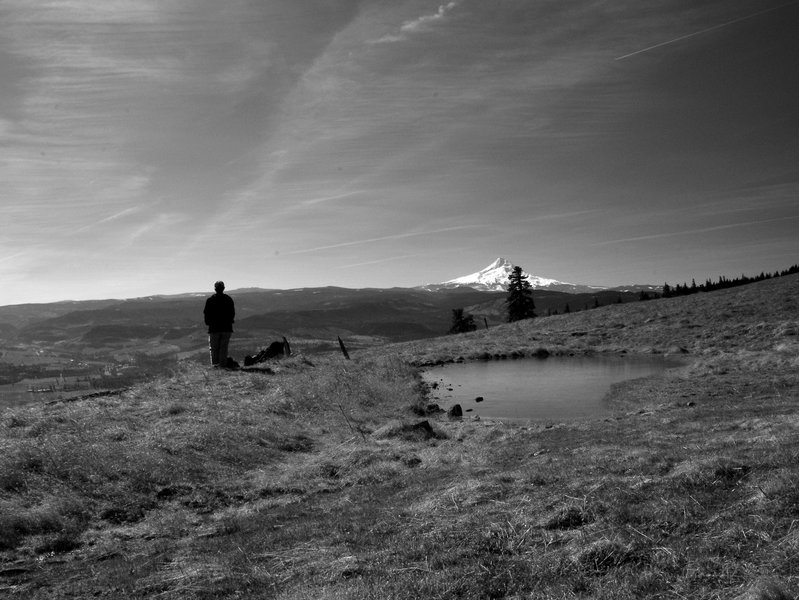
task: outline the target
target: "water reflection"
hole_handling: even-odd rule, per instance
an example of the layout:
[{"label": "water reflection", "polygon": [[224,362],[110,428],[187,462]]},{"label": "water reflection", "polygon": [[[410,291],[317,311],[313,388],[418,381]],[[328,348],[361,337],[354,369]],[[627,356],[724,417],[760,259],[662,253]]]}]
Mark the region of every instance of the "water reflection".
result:
[{"label": "water reflection", "polygon": [[613,383],[648,376],[679,365],[660,357],[645,358],[595,357],[551,357],[544,360],[529,359],[504,361],[484,361],[445,365],[428,369],[423,374],[424,380],[435,387],[430,398],[446,409],[457,403],[467,412],[488,418],[523,420],[555,420],[576,419],[601,416],[609,412],[609,407],[603,399]]}]

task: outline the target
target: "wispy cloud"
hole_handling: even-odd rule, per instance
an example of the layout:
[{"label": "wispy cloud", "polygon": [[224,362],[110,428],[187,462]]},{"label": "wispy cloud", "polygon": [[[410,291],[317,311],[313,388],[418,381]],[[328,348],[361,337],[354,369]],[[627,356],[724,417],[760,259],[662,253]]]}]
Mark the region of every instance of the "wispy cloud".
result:
[{"label": "wispy cloud", "polygon": [[448,3],[440,5],[435,13],[423,15],[415,19],[404,22],[400,27],[398,33],[389,34],[378,39],[373,43],[386,43],[399,42],[407,39],[408,35],[427,29],[437,22],[445,18],[447,14],[457,7],[461,0],[453,0]]},{"label": "wispy cloud", "polygon": [[405,233],[379,237],[351,241],[342,243],[285,252],[284,254],[288,255],[307,254],[332,249],[364,245],[385,241],[395,240],[426,236],[465,230],[479,229],[482,226],[472,225],[449,227],[440,229]]},{"label": "wispy cloud", "polygon": [[522,218],[517,220],[517,222],[532,222],[552,220],[566,219],[588,215],[602,212],[602,209],[591,209],[587,210],[584,210],[561,213],[555,213],[536,215]]},{"label": "wispy cloud", "polygon": [[349,199],[359,195],[363,192],[356,190],[341,193],[311,198],[303,200],[298,203],[298,207],[306,207]]},{"label": "wispy cloud", "polygon": [[406,254],[404,255],[387,257],[380,259],[355,263],[337,266],[338,269],[346,269],[355,268],[380,264],[413,258],[417,258],[424,255],[418,254]]},{"label": "wispy cloud", "polygon": [[[176,226],[186,221],[186,216],[179,214],[159,213],[154,216],[144,223],[131,230],[122,242],[132,246],[141,238],[149,236],[161,234],[169,238],[174,230]],[[164,247],[163,240],[159,240],[159,246]]]},{"label": "wispy cloud", "polygon": [[413,32],[423,28],[428,25],[444,18],[444,16],[458,5],[458,1],[452,1],[444,5],[440,5],[436,13],[422,16],[414,20],[404,23],[400,29],[403,32]]},{"label": "wispy cloud", "polygon": [[94,228],[108,224],[138,213],[145,209],[143,206],[135,206],[127,208],[109,216],[105,217],[74,230],[73,235],[81,234]]},{"label": "wispy cloud", "polygon": [[0,255],[0,263],[10,262],[24,256],[27,252],[12,252],[14,253]]},{"label": "wispy cloud", "polygon": [[738,223],[714,226],[701,228],[647,235],[597,242],[592,245],[601,246],[626,243],[684,236],[739,228],[770,223],[775,223],[799,219],[798,215],[780,218],[756,220]]}]

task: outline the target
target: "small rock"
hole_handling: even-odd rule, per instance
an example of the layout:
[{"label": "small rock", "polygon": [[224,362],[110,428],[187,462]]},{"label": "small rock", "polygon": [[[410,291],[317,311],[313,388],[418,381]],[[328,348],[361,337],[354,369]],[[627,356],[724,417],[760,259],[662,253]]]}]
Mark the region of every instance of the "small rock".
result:
[{"label": "small rock", "polygon": [[447,415],[451,418],[458,418],[463,416],[463,412],[462,407],[458,404],[456,404],[450,408]]}]

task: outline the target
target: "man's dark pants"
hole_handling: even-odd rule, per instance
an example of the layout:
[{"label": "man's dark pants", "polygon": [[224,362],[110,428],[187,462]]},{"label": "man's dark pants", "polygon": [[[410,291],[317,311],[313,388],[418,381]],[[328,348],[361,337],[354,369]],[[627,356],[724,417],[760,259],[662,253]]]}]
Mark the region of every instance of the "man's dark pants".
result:
[{"label": "man's dark pants", "polygon": [[227,363],[229,342],[231,337],[231,332],[213,332],[209,334],[209,342],[211,362],[212,366],[220,366],[224,367]]}]

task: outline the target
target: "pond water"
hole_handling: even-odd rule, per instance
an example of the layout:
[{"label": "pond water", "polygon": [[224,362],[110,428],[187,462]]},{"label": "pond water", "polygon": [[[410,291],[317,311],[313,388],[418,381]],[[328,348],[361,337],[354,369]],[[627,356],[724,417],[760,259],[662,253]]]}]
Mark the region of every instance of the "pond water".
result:
[{"label": "pond water", "polygon": [[623,381],[648,376],[680,365],[661,357],[550,357],[546,359],[530,359],[455,363],[427,369],[423,372],[424,381],[435,386],[429,398],[446,410],[455,404],[460,404],[466,416],[475,415],[493,419],[547,421],[597,417],[610,413],[610,408],[604,399],[613,384]]},{"label": "pond water", "polygon": [[30,392],[25,385],[21,384],[15,385],[0,385],[0,412],[6,409],[35,404],[41,404],[72,397],[91,391],[89,390],[70,391],[68,392],[61,391],[37,393]]},{"label": "pond water", "polygon": [[[20,385],[15,386],[11,385],[0,385],[0,411],[6,408],[10,408],[41,401],[43,394],[36,394],[28,392],[26,388]],[[47,394],[48,397],[54,394]]]}]

